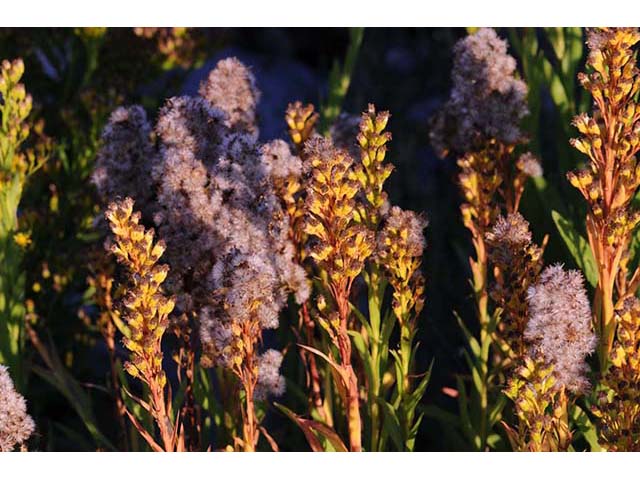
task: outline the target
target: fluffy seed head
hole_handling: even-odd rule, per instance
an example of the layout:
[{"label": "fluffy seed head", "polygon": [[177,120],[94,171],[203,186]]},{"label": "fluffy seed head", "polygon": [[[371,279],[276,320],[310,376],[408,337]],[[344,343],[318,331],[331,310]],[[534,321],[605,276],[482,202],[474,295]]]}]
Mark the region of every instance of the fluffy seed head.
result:
[{"label": "fluffy seed head", "polygon": [[512,250],[516,248],[521,248],[530,243],[532,239],[531,233],[529,230],[529,224],[520,213],[516,212],[505,217],[499,216],[492,230],[486,234],[487,239],[493,246],[497,247],[496,250]]},{"label": "fluffy seed head", "polygon": [[534,178],[543,176],[543,169],[539,159],[536,156],[529,152],[521,154],[516,163],[516,167],[522,172],[529,177],[533,177]]},{"label": "fluffy seed head", "polygon": [[15,389],[6,366],[0,365],[0,452],[12,452],[16,445],[24,443],[32,434],[35,428],[34,420],[27,413],[26,401]]},{"label": "fluffy seed head", "polygon": [[258,135],[258,129],[256,122],[256,110],[261,94],[257,87],[254,75],[245,65],[236,58],[228,58],[218,62],[215,69],[211,71],[206,81],[201,84],[199,92],[211,105],[223,111],[227,116],[227,125],[232,129]]},{"label": "fluffy seed head", "polygon": [[507,42],[499,38],[492,28],[481,28],[476,32],[459,41],[454,48],[454,64],[452,72],[452,81],[453,85],[450,97],[440,114],[435,117],[431,135],[432,145],[442,157],[450,152],[457,155],[480,148],[491,138],[507,144],[514,144],[522,141],[523,135],[519,125],[523,117],[528,114],[527,101],[527,86],[523,81],[515,77],[516,63],[515,59],[507,53]]},{"label": "fluffy seed head", "polygon": [[151,137],[152,128],[147,119],[145,110],[140,106],[118,107],[111,115],[102,135],[102,146],[97,155],[95,168],[92,177],[92,181],[105,204],[114,199],[129,197],[133,198],[146,215],[153,189],[149,186],[150,171],[156,157]]},{"label": "fluffy seed head", "polygon": [[557,264],[546,268],[535,285],[529,288],[528,297],[530,316],[525,332],[525,338],[537,354],[541,354],[547,363],[554,366],[554,371],[559,384],[574,392],[580,392],[588,389],[589,385],[586,375],[588,368],[584,358],[595,350],[596,338],[591,328],[591,312],[582,275],[578,270],[565,271],[562,265]]},{"label": "fluffy seed head", "polygon": [[283,356],[281,352],[273,349],[269,349],[258,358],[258,381],[256,387],[255,394],[256,398],[264,400],[269,396],[281,397],[284,394],[286,386],[284,377],[280,374],[280,370],[283,359]]}]

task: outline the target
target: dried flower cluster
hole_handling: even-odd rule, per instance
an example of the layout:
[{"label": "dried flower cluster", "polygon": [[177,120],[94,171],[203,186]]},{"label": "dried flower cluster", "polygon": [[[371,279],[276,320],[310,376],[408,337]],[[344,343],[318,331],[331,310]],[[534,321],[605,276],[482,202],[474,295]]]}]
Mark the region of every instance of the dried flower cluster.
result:
[{"label": "dried flower cluster", "polygon": [[588,369],[585,359],[595,349],[596,339],[591,329],[591,312],[584,286],[584,279],[578,271],[565,271],[561,265],[553,265],[545,268],[536,284],[528,290],[529,318],[524,334],[529,351],[521,357],[520,364],[510,379],[505,394],[514,401],[518,425],[516,430],[503,423],[514,449],[522,451],[566,451],[570,446],[572,437],[568,418],[569,393],[578,394],[584,393],[590,386],[586,376]]},{"label": "dried flower cluster", "polygon": [[[303,164],[283,141],[276,140],[265,145],[258,142],[255,109],[259,96],[252,73],[235,58],[220,61],[200,88],[201,96],[171,98],[161,110],[155,130],[156,144],[149,134],[150,128],[141,109],[134,106],[114,113],[103,137],[105,144],[99,158],[94,182],[105,195],[125,196],[134,193],[143,211],[156,224],[159,236],[167,243],[166,259],[171,268],[165,286],[177,300],[174,318],[179,329],[189,329],[188,324],[196,322],[202,347],[201,363],[206,366],[218,365],[230,369],[240,379],[248,401],[252,401],[263,359],[269,359],[258,354],[263,329],[277,328],[280,309],[285,305],[290,292],[300,304],[309,296],[309,285],[290,236],[292,227],[289,209],[296,204]],[[122,164],[128,164],[130,169],[147,174],[147,187],[123,178]],[[245,448],[254,448],[257,441],[257,425],[254,421]],[[275,394],[281,393],[281,383],[271,381],[264,384],[273,386]]]},{"label": "dried flower cluster", "polygon": [[242,62],[235,58],[228,58],[220,61],[210,73],[208,79],[202,83],[199,91],[200,95],[212,105],[224,112],[226,116],[225,123],[230,129],[253,134],[257,137],[258,131],[256,120],[256,110],[261,94],[257,87],[254,75]]},{"label": "dried flower cluster", "polygon": [[[169,263],[177,265],[183,281],[194,283],[196,295],[190,295],[186,304],[201,307],[200,334],[207,361],[230,366],[229,357],[223,353],[231,341],[234,324],[257,323],[251,338],[258,339],[261,329],[277,327],[279,311],[285,303],[288,290],[294,291],[301,302],[309,295],[304,271],[294,261],[293,247],[288,238],[288,220],[281,208],[270,177],[269,156],[261,153],[260,146],[244,134],[228,134],[220,152],[212,152],[208,164],[197,159],[199,155],[189,144],[190,139],[180,134],[188,134],[189,115],[203,114],[204,104],[195,101],[184,105],[187,110],[180,113],[180,104],[172,103],[161,115],[158,127],[162,139],[165,143],[164,158],[155,171],[159,184],[158,201],[164,209],[155,217],[159,224],[159,231],[170,247],[175,246]],[[178,247],[186,243],[194,247],[188,256]],[[216,138],[213,133],[208,138],[214,143]],[[186,288],[178,290],[188,292]]]},{"label": "dried flower cluster", "polygon": [[459,41],[454,48],[454,63],[452,73],[452,81],[453,85],[449,99],[441,114],[436,117],[431,135],[432,145],[443,156],[450,152],[455,155],[482,149],[488,140],[494,140],[507,144],[517,144],[523,140],[523,134],[519,127],[520,120],[528,114],[527,101],[527,85],[515,77],[516,60],[507,53],[507,42],[499,38],[492,28],[481,28],[476,32]]},{"label": "dried flower cluster", "polygon": [[13,451],[16,445],[21,445],[29,439],[35,429],[35,425],[32,418],[27,413],[27,406],[24,398],[16,391],[6,366],[0,365],[0,452],[8,452]]},{"label": "dried flower cluster", "polygon": [[593,410],[599,420],[599,427],[602,440],[601,444],[611,451],[640,451],[640,300],[634,297],[629,297],[616,310],[617,336],[611,354],[611,366],[602,381],[603,390],[598,393],[598,401]]},{"label": "dried flower cluster", "polygon": [[490,232],[486,234],[490,263],[497,267],[495,283],[490,288],[490,297],[502,311],[501,321],[498,326],[499,346],[508,360],[512,361],[522,357],[526,352],[526,345],[524,341],[524,334],[529,316],[529,310],[527,298],[529,287],[536,283],[543,266],[543,249],[532,242],[532,238],[528,223],[518,212],[499,217]]},{"label": "dried flower cluster", "polygon": [[622,261],[629,247],[631,236],[640,220],[640,213],[630,206],[640,184],[640,172],[635,156],[640,149],[640,112],[636,99],[640,84],[633,46],[640,41],[640,32],[634,28],[589,29],[587,43],[590,49],[587,64],[593,72],[579,75],[580,84],[593,96],[595,110],[592,117],[584,113],[575,117],[574,122],[582,137],[571,141],[574,147],[589,157],[589,163],[587,167],[567,175],[571,184],[581,192],[589,206],[586,222],[587,237],[598,269],[598,282],[595,301],[596,331],[600,338],[599,351],[601,370],[605,372],[615,335],[616,325],[614,310],[615,300],[635,291],[640,283],[640,271],[636,271],[629,281]]},{"label": "dried flower cluster", "polygon": [[[156,155],[152,144],[152,127],[148,121],[145,110],[140,106],[120,107],[111,113],[109,120],[102,133],[102,147],[98,153],[94,170],[92,176],[92,180],[103,202],[107,204],[110,199],[130,197],[135,199],[140,208],[144,209],[149,206],[153,197],[153,190],[149,184],[152,166],[155,162]],[[148,217],[152,213],[144,211],[144,218]]]},{"label": "dried flower cluster", "polygon": [[259,356],[258,362],[259,368],[255,395],[257,399],[263,400],[272,395],[278,397],[285,393],[285,379],[280,373],[280,368],[283,360],[283,356],[281,352],[273,349],[269,349]]},{"label": "dried flower cluster", "polygon": [[589,386],[586,374],[588,367],[584,358],[592,353],[596,345],[596,338],[591,328],[591,310],[584,286],[584,278],[578,270],[565,271],[561,265],[551,265],[543,271],[537,283],[529,288],[528,297],[530,317],[524,333],[525,340],[531,344],[534,354],[542,356],[547,364],[553,366],[558,385],[576,393],[585,391]]}]

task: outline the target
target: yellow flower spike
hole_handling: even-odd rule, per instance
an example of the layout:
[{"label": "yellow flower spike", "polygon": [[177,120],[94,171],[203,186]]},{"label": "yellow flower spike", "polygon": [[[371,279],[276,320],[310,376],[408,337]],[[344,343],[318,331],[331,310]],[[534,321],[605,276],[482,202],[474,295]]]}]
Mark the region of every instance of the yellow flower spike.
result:
[{"label": "yellow flower spike", "polygon": [[314,131],[319,115],[314,111],[314,107],[311,103],[304,106],[299,101],[288,105],[285,116],[286,122],[289,128],[289,134],[292,141],[298,148],[299,153],[301,153],[302,147],[306,141],[310,138]]},{"label": "yellow flower spike", "polygon": [[599,394],[598,402],[591,408],[599,421],[601,436],[601,444],[611,451],[640,451],[640,439],[636,436],[628,433],[637,431],[640,427],[640,367],[640,301],[634,297],[627,297],[616,310],[616,317],[618,325],[618,335],[610,356],[611,365],[602,381],[603,390]]},{"label": "yellow flower spike", "polygon": [[423,231],[427,224],[424,218],[410,211],[404,211],[398,207],[392,207],[384,228],[378,238],[378,260],[386,271],[390,283],[393,288],[393,300],[392,307],[402,329],[406,329],[407,333],[413,331],[414,327],[413,322],[419,314],[423,304],[418,293],[422,291],[424,283],[424,279],[420,270],[421,261],[424,245]]},{"label": "yellow flower spike", "polygon": [[594,109],[591,115],[581,114],[575,118],[574,124],[582,136],[571,141],[571,145],[579,151],[588,156],[589,176],[584,172],[576,172],[580,181],[576,182],[575,173],[568,174],[569,182],[581,191],[589,206],[587,223],[587,234],[598,270],[598,281],[594,303],[598,308],[594,313],[596,330],[599,334],[599,359],[601,372],[605,373],[615,336],[617,319],[614,314],[616,302],[627,295],[627,277],[626,264],[620,260],[628,249],[634,227],[632,201],[636,194],[639,184],[635,158],[640,146],[640,120],[635,113],[639,110],[634,96],[640,82],[633,48],[640,38],[637,28],[600,28],[587,30],[589,52],[587,63],[590,73],[581,73],[578,77],[583,87],[591,94],[594,101]]},{"label": "yellow flower spike", "polygon": [[570,445],[571,439],[570,431],[562,414],[566,408],[563,402],[563,392],[557,388],[552,366],[545,366],[542,358],[525,356],[522,360],[523,365],[514,372],[503,393],[514,402],[518,425],[517,429],[507,428],[509,438],[515,450],[522,451],[566,451]]},{"label": "yellow flower spike", "polygon": [[[308,253],[331,277],[340,280],[352,279],[360,273],[365,259],[371,254],[373,247],[373,234],[368,230],[359,228],[354,221],[354,200],[359,190],[357,183],[347,180],[350,176],[353,166],[353,161],[346,153],[336,149],[326,140],[319,139],[308,147],[310,162],[313,167],[311,181],[307,188],[307,217],[305,221],[305,232],[310,236],[316,238],[317,242]],[[326,232],[332,232],[330,237]]]},{"label": "yellow flower spike", "polygon": [[[333,298],[332,305],[334,309],[319,317],[318,322],[327,332],[339,354],[339,363],[344,375],[340,377],[345,381],[338,387],[344,389],[348,415],[349,443],[351,450],[361,451],[361,420],[359,410],[359,397],[358,380],[351,365],[351,340],[348,334],[348,323],[351,312],[349,304],[352,282],[361,272],[374,247],[374,236],[372,231],[357,222],[358,214],[354,208],[360,188],[357,179],[362,178],[362,171],[354,169],[353,160],[347,153],[334,147],[330,140],[315,136],[305,144],[305,152],[312,167],[312,175],[306,187],[306,230],[312,240],[307,252],[326,276],[322,275],[322,280]],[[323,298],[320,310],[329,310]]]},{"label": "yellow flower spike", "polygon": [[139,378],[149,386],[151,398],[152,413],[160,430],[165,450],[174,450],[172,424],[168,420],[167,403],[164,390],[166,383],[166,377],[162,367],[163,354],[160,342],[168,324],[168,318],[174,307],[174,300],[166,297],[160,292],[160,287],[168,272],[168,266],[155,264],[165,248],[153,243],[153,233],[139,224],[140,216],[138,212],[133,213],[133,199],[127,199],[111,203],[105,215],[113,232],[115,243],[110,249],[117,259],[128,271],[129,279],[124,296],[123,305],[126,311],[122,316],[128,328],[123,344],[129,351],[129,360],[125,365],[125,370],[134,377]]},{"label": "yellow flower spike", "polygon": [[387,197],[384,191],[384,184],[393,170],[393,165],[384,163],[387,149],[386,145],[391,139],[391,134],[383,131],[387,125],[389,117],[389,112],[376,112],[374,104],[369,104],[367,112],[363,112],[360,127],[360,132],[357,138],[361,153],[361,168],[355,171],[357,179],[368,203],[363,208],[361,215],[369,228],[375,230],[382,216],[382,210],[387,201]]}]

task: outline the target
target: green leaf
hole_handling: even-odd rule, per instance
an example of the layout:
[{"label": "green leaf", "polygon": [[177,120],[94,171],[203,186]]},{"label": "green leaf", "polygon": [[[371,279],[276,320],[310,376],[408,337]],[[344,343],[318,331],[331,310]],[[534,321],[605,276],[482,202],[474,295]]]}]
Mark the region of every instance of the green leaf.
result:
[{"label": "green leaf", "polygon": [[366,330],[370,338],[372,335],[371,325],[369,323],[368,319],[364,316],[362,312],[352,304],[350,302],[351,311],[357,318],[359,320],[360,324],[364,326]]},{"label": "green leaf", "polygon": [[577,266],[581,269],[589,283],[595,287],[598,281],[596,263],[594,259],[587,240],[577,231],[572,223],[554,209],[551,214],[555,224],[566,246],[573,258]]},{"label": "green leaf", "polygon": [[419,402],[423,397],[430,380],[433,366],[433,360],[428,369],[424,374],[419,384],[414,390],[411,395],[410,402],[408,403],[408,407],[410,410],[414,410]]},{"label": "green leaf", "polygon": [[574,425],[576,426],[579,433],[591,447],[591,452],[601,452],[606,450],[600,446],[598,440],[598,434],[596,428],[581,407],[576,404],[571,411],[571,415]]},{"label": "green leaf", "polygon": [[456,379],[457,387],[459,395],[458,398],[458,402],[461,426],[464,433],[469,440],[474,441],[475,436],[474,427],[469,414],[469,402],[464,381],[459,375]]},{"label": "green leaf", "polygon": [[480,345],[476,338],[469,331],[464,324],[464,323],[458,314],[455,311],[454,314],[458,322],[460,327],[463,332],[469,346],[472,352],[476,358],[480,358],[482,350]]},{"label": "green leaf", "polygon": [[501,420],[502,416],[502,412],[507,403],[507,397],[501,393],[495,403],[492,407],[489,413],[488,418],[489,427],[493,427],[497,422]]},{"label": "green leaf", "polygon": [[384,426],[385,432],[389,435],[397,450],[402,451],[404,450],[404,446],[402,430],[400,423],[393,406],[389,403],[381,399],[379,402],[383,408],[384,414]]},{"label": "green leaf", "polygon": [[101,433],[98,427],[92,411],[88,395],[82,390],[80,386],[66,370],[52,372],[37,366],[32,366],[33,372],[49,383],[61,393],[69,402],[83,422],[89,432],[98,445],[109,450],[113,451],[117,450],[113,444]]},{"label": "green leaf", "polygon": [[340,452],[347,452],[348,450],[338,435],[333,429],[322,422],[306,419],[296,414],[285,406],[274,401],[274,406],[296,423],[303,432],[311,448],[315,452],[325,452],[329,451]]},{"label": "green leaf", "polygon": [[418,405],[418,410],[425,414],[428,417],[436,420],[440,422],[445,425],[449,425],[455,428],[460,428],[460,418],[456,415],[436,405]]},{"label": "green leaf", "polygon": [[353,339],[353,343],[363,363],[366,374],[370,383],[378,383],[378,378],[372,358],[361,333],[353,330],[349,330],[348,333]]},{"label": "green leaf", "polygon": [[349,29],[350,39],[344,62],[341,66],[337,59],[334,63],[329,75],[329,91],[327,101],[323,103],[321,110],[320,128],[320,132],[324,135],[328,132],[330,127],[333,123],[340,113],[344,99],[347,95],[353,73],[364,34],[364,27],[353,27]]}]

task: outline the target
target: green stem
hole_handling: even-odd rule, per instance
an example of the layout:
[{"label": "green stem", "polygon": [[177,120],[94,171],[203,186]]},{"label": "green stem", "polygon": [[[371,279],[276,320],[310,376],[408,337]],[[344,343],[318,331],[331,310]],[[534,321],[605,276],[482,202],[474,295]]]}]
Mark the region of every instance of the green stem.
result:
[{"label": "green stem", "polygon": [[380,447],[380,433],[382,428],[380,414],[379,403],[381,384],[381,377],[387,365],[382,365],[382,354],[381,349],[388,349],[388,345],[383,345],[381,341],[382,333],[381,310],[384,292],[384,286],[382,282],[378,265],[372,263],[368,277],[368,299],[369,319],[371,330],[371,336],[369,344],[372,365],[371,366],[372,376],[369,387],[369,412],[371,424],[371,428],[370,451],[379,451]]},{"label": "green stem", "polygon": [[350,41],[342,68],[337,61],[334,64],[329,77],[329,89],[327,101],[321,110],[320,131],[325,136],[328,132],[330,127],[341,112],[342,106],[350,85],[351,80],[364,34],[364,27],[354,27],[349,29],[350,37]]}]

